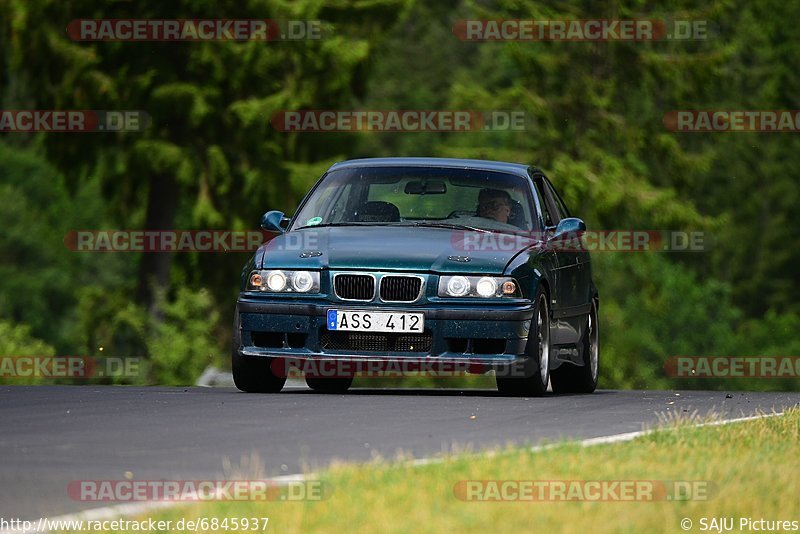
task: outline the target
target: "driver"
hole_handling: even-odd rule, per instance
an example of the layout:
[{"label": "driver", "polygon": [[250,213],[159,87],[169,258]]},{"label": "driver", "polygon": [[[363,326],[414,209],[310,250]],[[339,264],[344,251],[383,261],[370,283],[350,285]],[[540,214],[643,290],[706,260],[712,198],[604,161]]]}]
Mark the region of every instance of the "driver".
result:
[{"label": "driver", "polygon": [[504,190],[486,188],[481,190],[479,194],[477,213],[479,217],[490,218],[502,223],[508,224],[508,220],[511,210],[511,198],[508,192]]}]

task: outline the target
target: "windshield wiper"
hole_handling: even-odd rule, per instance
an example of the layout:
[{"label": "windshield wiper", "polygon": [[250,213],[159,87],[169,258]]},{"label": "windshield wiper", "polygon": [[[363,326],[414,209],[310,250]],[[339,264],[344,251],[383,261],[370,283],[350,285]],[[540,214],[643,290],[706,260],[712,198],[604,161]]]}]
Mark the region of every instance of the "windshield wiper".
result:
[{"label": "windshield wiper", "polygon": [[440,228],[460,230],[465,230],[478,232],[485,233],[494,233],[495,231],[483,228],[460,224],[439,222],[415,222],[412,226],[419,227],[425,227]]},{"label": "windshield wiper", "polygon": [[307,225],[301,226],[295,229],[313,228],[330,227],[357,226],[385,226],[394,225],[398,223],[382,222],[354,221],[351,222],[343,222],[327,223],[323,223],[312,225]]},{"label": "windshield wiper", "polygon": [[297,229],[331,227],[357,226],[404,226],[423,227],[438,228],[471,231],[483,233],[504,233],[501,231],[482,228],[467,225],[441,222],[414,222],[410,224],[406,224],[395,222],[378,222],[355,221],[351,222],[324,223],[313,225],[300,226]]}]

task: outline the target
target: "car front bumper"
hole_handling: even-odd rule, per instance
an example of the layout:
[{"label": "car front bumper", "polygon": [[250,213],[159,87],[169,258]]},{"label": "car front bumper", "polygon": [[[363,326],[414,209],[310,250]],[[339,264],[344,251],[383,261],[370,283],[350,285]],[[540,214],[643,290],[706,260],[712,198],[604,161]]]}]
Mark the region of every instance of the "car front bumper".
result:
[{"label": "car front bumper", "polygon": [[[301,302],[241,295],[237,302],[240,347],[239,354],[246,356],[306,360],[405,361],[463,363],[475,363],[493,366],[512,363],[524,358],[528,335],[534,311],[532,302],[520,299],[514,302],[469,304],[437,303],[403,306],[383,306],[311,300]],[[425,320],[425,334],[406,335],[399,334],[331,332],[327,330],[326,318],[328,309],[346,310],[423,312]]]}]

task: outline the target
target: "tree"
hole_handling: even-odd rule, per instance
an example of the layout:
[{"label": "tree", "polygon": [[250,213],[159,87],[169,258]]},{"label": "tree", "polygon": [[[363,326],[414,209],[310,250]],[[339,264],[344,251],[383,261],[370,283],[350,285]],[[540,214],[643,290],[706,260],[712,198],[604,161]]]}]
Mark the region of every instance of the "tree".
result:
[{"label": "tree", "polygon": [[[400,1],[326,8],[314,1],[287,2],[259,0],[202,3],[186,0],[168,6],[158,1],[137,2],[135,6],[96,2],[84,3],[81,10],[64,2],[10,0],[3,9],[4,106],[70,109],[145,110],[152,118],[152,126],[143,133],[47,135],[44,143],[49,157],[67,176],[73,186],[93,173],[102,177],[102,191],[121,227],[166,230],[180,227],[224,227],[251,226],[266,205],[291,206],[313,177],[309,176],[295,189],[285,187],[287,174],[298,175],[298,164],[329,160],[347,151],[348,139],[332,143],[321,137],[289,135],[270,128],[270,117],[278,110],[317,106],[333,107],[346,105],[358,87],[360,74],[370,51],[369,42],[352,31],[358,26],[360,34],[376,37],[378,24],[392,19]],[[177,12],[192,18],[263,18],[337,21],[334,27],[327,26],[323,39],[286,42],[72,42],[63,30],[70,20],[81,18],[123,18],[154,19],[174,17]],[[140,258],[136,299],[154,310],[157,292],[169,289],[173,258],[171,253],[150,253]],[[190,278],[201,279],[199,274],[189,273]]]}]

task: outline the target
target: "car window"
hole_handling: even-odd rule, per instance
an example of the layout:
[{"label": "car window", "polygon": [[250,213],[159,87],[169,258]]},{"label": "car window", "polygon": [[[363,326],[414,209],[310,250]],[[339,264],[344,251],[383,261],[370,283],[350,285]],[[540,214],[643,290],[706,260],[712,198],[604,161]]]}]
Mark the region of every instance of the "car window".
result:
[{"label": "car window", "polygon": [[[407,178],[392,184],[386,184],[378,183],[369,185],[368,200],[394,203],[398,208],[401,218],[406,219],[443,219],[449,217],[453,211],[460,211],[467,215],[474,215],[479,190],[475,187],[465,187],[451,184],[445,181],[446,191],[441,197],[437,194],[423,195],[413,195],[405,193],[407,187],[416,180],[412,178]],[[446,200],[442,196],[447,195]]]},{"label": "car window", "polygon": [[[405,179],[395,184],[369,184],[368,201],[392,202],[397,205],[401,216],[406,219],[421,218],[429,219],[446,218],[452,216],[476,216],[481,189],[472,184],[467,186],[447,183],[447,202],[443,202],[435,195],[426,195],[416,196],[403,194],[411,179]],[[528,211],[521,206],[528,201],[523,190],[510,189],[506,191],[517,209],[522,208],[522,215],[527,221],[530,217]]]},{"label": "car window", "polygon": [[545,197],[542,192],[541,187],[541,178],[534,180],[535,189],[538,200],[542,210],[542,214],[544,219],[544,223],[546,227],[555,226],[554,218],[551,214],[551,211],[549,207],[549,202],[546,201]]},{"label": "car window", "polygon": [[347,220],[347,202],[350,197],[350,192],[353,185],[348,184],[340,190],[335,192],[334,196],[334,200],[330,211],[331,215],[331,220],[334,222],[339,222]]},{"label": "car window", "polygon": [[495,171],[456,168],[398,167],[347,168],[331,171],[311,193],[296,217],[298,227],[315,225],[352,223],[409,224],[432,222],[444,222],[501,231],[530,230],[533,219],[529,186],[526,177]]},{"label": "car window", "polygon": [[544,181],[546,187],[550,195],[554,202],[557,212],[559,220],[564,218],[571,217],[570,213],[560,196],[556,191],[554,187],[548,181]]}]

